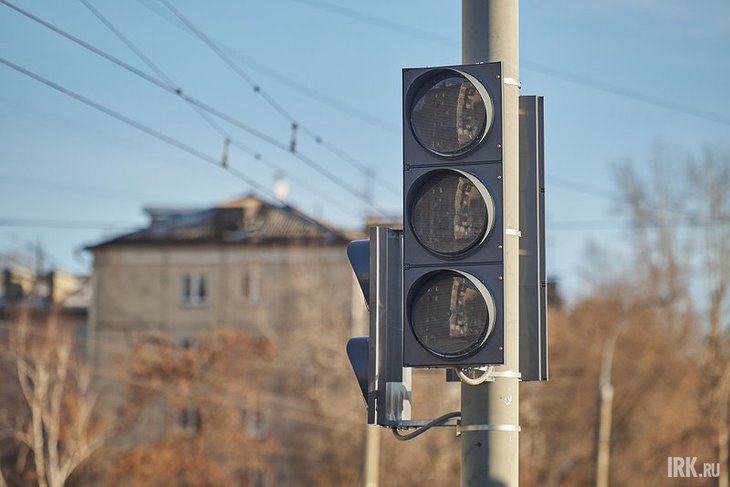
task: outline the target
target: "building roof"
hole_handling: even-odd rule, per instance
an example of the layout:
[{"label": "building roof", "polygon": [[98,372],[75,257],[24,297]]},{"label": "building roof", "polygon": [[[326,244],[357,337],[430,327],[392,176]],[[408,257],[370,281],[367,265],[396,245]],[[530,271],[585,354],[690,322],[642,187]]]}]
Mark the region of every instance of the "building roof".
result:
[{"label": "building roof", "polygon": [[255,196],[245,196],[221,204],[212,208],[193,210],[189,209],[149,208],[144,209],[150,217],[149,226],[88,247],[92,250],[109,246],[180,244],[248,244],[252,245],[277,243],[288,244],[298,243],[319,244],[344,244],[350,239],[350,235],[342,230],[335,229],[287,205],[274,205]]}]

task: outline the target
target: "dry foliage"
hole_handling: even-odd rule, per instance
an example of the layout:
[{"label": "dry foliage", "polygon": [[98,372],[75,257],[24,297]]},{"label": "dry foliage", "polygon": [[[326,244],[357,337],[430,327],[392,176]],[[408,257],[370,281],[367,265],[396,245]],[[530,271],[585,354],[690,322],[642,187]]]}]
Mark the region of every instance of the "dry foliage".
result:
[{"label": "dry foliage", "polygon": [[[270,360],[274,352],[269,342],[253,339],[242,332],[223,331],[208,335],[188,348],[181,348],[162,337],[150,337],[136,346],[129,365],[130,396],[139,406],[136,428],[131,429],[130,447],[120,452],[107,471],[108,484],[113,485],[123,479],[131,485],[166,485],[211,486],[237,484],[253,469],[265,476],[270,471],[269,461],[277,450],[276,442],[270,435],[251,430],[249,413],[263,404],[261,381],[256,378],[256,368],[249,363]],[[162,421],[163,434],[156,436],[145,430],[145,425]]]},{"label": "dry foliage", "polygon": [[5,455],[15,460],[15,466],[5,473],[15,482],[34,483],[42,487],[59,487],[66,484],[71,475],[103,445],[110,433],[109,425],[99,419],[97,408],[97,396],[91,389],[91,370],[74,355],[72,330],[59,325],[57,313],[52,311],[44,327],[29,324],[28,312],[23,311],[11,326],[8,347],[4,358],[16,383],[7,385],[5,400],[14,402],[15,410],[6,410],[3,419],[6,436],[15,440],[14,447]]}]

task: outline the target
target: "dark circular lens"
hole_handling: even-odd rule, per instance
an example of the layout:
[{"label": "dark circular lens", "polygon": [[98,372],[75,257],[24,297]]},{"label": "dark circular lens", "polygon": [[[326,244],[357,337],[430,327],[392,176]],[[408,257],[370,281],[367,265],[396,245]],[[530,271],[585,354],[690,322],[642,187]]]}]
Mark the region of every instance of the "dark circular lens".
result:
[{"label": "dark circular lens", "polygon": [[458,254],[464,252],[481,242],[488,229],[490,216],[487,204],[481,192],[471,179],[456,171],[435,171],[420,184],[411,202],[409,222],[419,242],[428,249],[434,252],[444,254]]},{"label": "dark circular lens", "polygon": [[489,330],[489,310],[484,296],[471,280],[460,274],[448,271],[442,271],[434,274],[423,282],[413,298],[410,310],[410,324],[415,335],[422,345],[437,355],[452,357],[462,356],[475,349],[483,343]]},{"label": "dark circular lens", "polygon": [[429,88],[423,90],[412,106],[410,116],[410,122],[414,135],[422,146],[431,151],[443,155],[457,155],[464,152],[482,139],[488,125],[487,121],[488,117],[485,102],[474,84],[462,75],[453,72],[446,77],[437,77]]}]

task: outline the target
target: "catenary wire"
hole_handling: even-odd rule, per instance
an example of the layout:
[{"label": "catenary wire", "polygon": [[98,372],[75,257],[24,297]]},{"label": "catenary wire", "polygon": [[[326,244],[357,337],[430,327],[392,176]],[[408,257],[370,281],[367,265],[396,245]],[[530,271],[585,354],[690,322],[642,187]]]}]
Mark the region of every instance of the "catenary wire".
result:
[{"label": "catenary wire", "polygon": [[[521,63],[528,69],[558,79],[587,87],[629,99],[724,125],[730,125],[730,117],[717,113],[616,85],[552,67],[522,58]],[[426,40],[453,47],[458,47],[459,43],[452,39],[440,36],[402,24],[393,22],[382,18],[364,14],[341,6],[314,0],[294,0],[299,3],[318,8],[338,15],[347,17],[386,29]]]},{"label": "catenary wire", "polygon": [[[172,79],[157,65],[147,56],[105,16],[87,0],[79,0],[84,6],[136,55],[146,65],[163,81],[170,86],[176,86]],[[226,131],[203,109],[189,101],[185,100],[188,105],[194,110],[196,114],[212,127],[224,140],[229,142],[261,163],[284,173],[285,168],[234,138]],[[341,209],[341,203],[327,194],[298,177],[288,174],[288,177],[299,185],[335,207]]]},{"label": "catenary wire", "polygon": [[[344,114],[369,124],[374,127],[383,129],[396,135],[400,135],[400,127],[383,118],[371,113],[366,112],[351,105],[320,92],[254,59],[235,48],[209,36],[215,42],[247,65],[286,86],[312,99],[337,110]],[[194,35],[180,24],[169,12],[159,7],[150,0],[136,0],[139,4],[176,28],[189,35]]]},{"label": "catenary wire", "polygon": [[17,218],[8,218],[0,217],[0,227],[42,228],[48,229],[123,229],[132,228],[140,225],[132,222],[113,222],[77,220],[49,219]]},{"label": "catenary wire", "polygon": [[182,88],[171,86],[92,45],[44,20],[37,16],[18,7],[6,0],[0,0],[3,4],[32,20],[128,71],[158,87],[187,101],[201,108],[207,112],[239,128],[277,148],[288,153],[344,189],[382,215],[387,215],[386,211],[376,205],[360,191],[309,157],[298,151],[292,152],[289,144],[284,143],[228,114],[184,93]]},{"label": "catenary wire", "polygon": [[[237,63],[206,34],[199,28],[179,10],[172,5],[168,0],[157,0],[163,5],[198,38],[202,41],[227,65],[242,79],[253,88],[254,92],[261,96],[268,104],[290,123],[293,129],[299,128],[304,133],[309,136],[316,142],[324,145],[325,139],[314,131],[304,126],[281,104],[277,101],[266,91]],[[375,177],[374,173],[363,164],[355,160],[352,156],[348,155],[341,149],[333,150],[334,144],[328,143],[326,148],[356,169],[360,170],[366,177]],[[376,178],[381,185],[392,193],[399,194],[398,190],[385,181]]]},{"label": "catenary wire", "polygon": [[154,129],[149,127],[107,107],[93,101],[77,93],[26,69],[0,56],[0,62],[10,68],[45,85],[109,116],[127,124],[145,133],[171,145],[195,157],[233,174],[257,191],[270,196],[281,203],[286,204],[278,198],[262,185],[241,173],[233,173],[227,167],[221,166],[220,161],[216,158],[208,155]]},{"label": "catenary wire", "polygon": [[[123,43],[149,68],[157,75],[159,79],[171,86],[176,85],[168,76],[126,36],[105,16],[87,0],[79,0],[93,15]],[[226,131],[206,113],[200,108],[191,104],[191,106],[201,118],[207,122],[218,134],[225,138],[230,138]]]}]

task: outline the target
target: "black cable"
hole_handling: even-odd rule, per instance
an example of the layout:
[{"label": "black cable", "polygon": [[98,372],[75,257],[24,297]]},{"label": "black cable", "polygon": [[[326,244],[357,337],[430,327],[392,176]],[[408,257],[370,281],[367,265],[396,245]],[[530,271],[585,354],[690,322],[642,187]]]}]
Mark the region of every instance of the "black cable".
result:
[{"label": "black cable", "polygon": [[[68,96],[109,116],[125,123],[135,128],[186,152],[191,155],[222,169],[228,170],[228,168],[223,167],[218,159],[201,152],[173,138],[102,105],[60,85],[11,62],[4,58],[0,57],[0,62],[8,67],[50,87]],[[236,174],[230,172],[253,188],[261,193],[269,195],[278,201],[284,203],[267,189],[255,181],[240,173]]]},{"label": "black cable", "polygon": [[140,223],[124,222],[111,222],[75,220],[42,219],[22,218],[3,218],[0,218],[0,227],[15,227],[32,228],[55,229],[82,229],[121,230],[134,228],[140,226]]},{"label": "black cable", "polygon": [[212,50],[242,79],[253,88],[254,92],[260,95],[271,106],[286,119],[291,123],[297,122],[289,112],[266,92],[261,89],[260,85],[237,64],[209,37],[198,28],[185,16],[169,2],[166,0],[157,0],[162,4],[171,12],[192,32]]},{"label": "black cable", "polygon": [[406,434],[402,434],[398,431],[398,427],[392,427],[392,431],[396,439],[400,441],[408,441],[424,433],[431,428],[446,423],[450,419],[461,416],[460,411],[454,411],[438,417],[411,433]]},{"label": "black cable", "polygon": [[673,111],[725,125],[730,125],[730,118],[723,115],[677,102],[627,88],[556,68],[550,67],[531,61],[522,61],[525,67],[549,76],[576,84],[585,86],[614,95]]},{"label": "black cable", "polygon": [[234,125],[254,136],[281,150],[291,154],[296,158],[355,196],[382,215],[387,215],[385,211],[373,203],[361,192],[342,179],[300,152],[291,153],[289,144],[283,143],[270,136],[203,102],[184,93],[182,89],[171,86],[96,47],[34,15],[18,7],[6,0],[0,0],[1,3],[62,36],[132,73],[158,87],[180,97],[186,101],[225,121]]},{"label": "black cable", "polygon": [[312,0],[295,0],[296,2],[321,9],[342,16],[351,18],[396,32],[403,33],[419,38],[437,43],[454,47],[459,47],[459,43],[452,39],[435,34],[431,31],[423,30],[407,25],[394,22],[378,17],[362,13],[333,4]]},{"label": "black cable", "polygon": [[315,133],[305,127],[301,127],[301,131],[312,138],[317,143],[326,149],[362,172],[366,177],[378,182],[383,187],[393,194],[400,195],[400,190],[381,178],[377,177],[373,170],[356,160],[340,149],[329,142],[323,139]]},{"label": "black cable", "polygon": [[[295,117],[270,95],[262,89],[262,87],[232,59],[208,36],[196,26],[167,0],[157,0],[163,5],[198,38],[202,41],[243,80],[273,108],[293,126],[301,127],[303,132],[319,143],[323,142],[323,137],[306,128],[294,118]],[[340,149],[332,150],[333,144],[329,143],[329,150],[353,167],[361,171],[367,178],[371,173],[367,167],[360,163]],[[390,191],[399,194],[398,190],[395,190],[379,179],[375,179]],[[292,153],[296,153],[292,145],[289,146]]]},{"label": "black cable", "polygon": [[[105,16],[87,0],[78,0],[96,17],[163,81],[173,88],[177,85],[165,72],[148,57]],[[278,171],[285,172],[284,167],[264,157],[259,153],[236,140],[229,134],[206,112],[201,108],[188,100],[184,100],[195,112],[201,118],[207,123],[223,138],[264,165],[269,166]],[[344,212],[341,207],[341,201],[338,201],[322,192],[320,188],[313,187],[303,180],[289,174],[289,178],[310,192]]]},{"label": "black cable", "polygon": [[[254,59],[235,48],[209,36],[213,40],[230,54],[257,71],[312,99],[337,110],[344,114],[396,135],[400,135],[400,127],[383,118],[368,112],[361,110],[354,106],[317,91],[293,78],[286,75]],[[164,11],[150,0],[136,0],[139,4],[176,28],[190,35],[195,35],[173,18],[169,12]]]},{"label": "black cable", "polygon": [[[521,62],[527,69],[559,79],[584,86],[615,95],[710,121],[730,126],[730,118],[721,114],[694,107],[634,90],[541,64],[533,61],[522,59]],[[315,0],[294,0],[300,3],[314,7],[342,16],[351,18],[386,29],[452,47],[458,47],[458,42],[452,39],[439,36],[432,33],[377,17],[365,14],[336,5]]]}]

